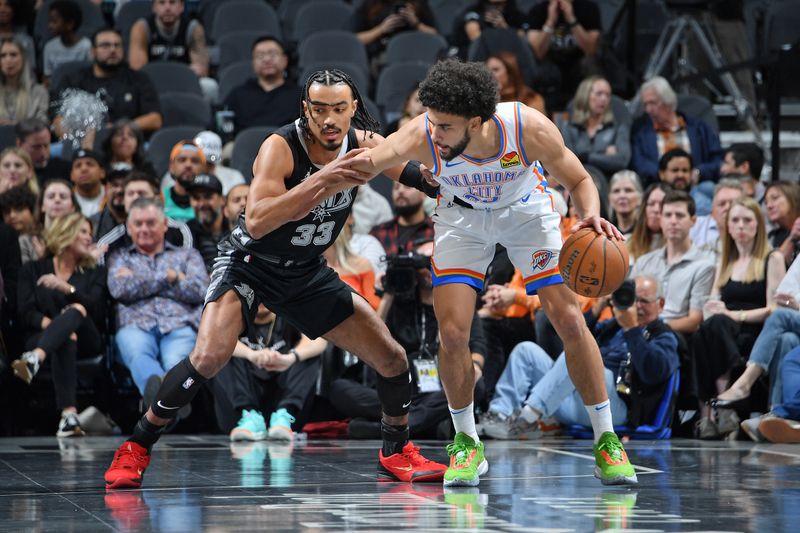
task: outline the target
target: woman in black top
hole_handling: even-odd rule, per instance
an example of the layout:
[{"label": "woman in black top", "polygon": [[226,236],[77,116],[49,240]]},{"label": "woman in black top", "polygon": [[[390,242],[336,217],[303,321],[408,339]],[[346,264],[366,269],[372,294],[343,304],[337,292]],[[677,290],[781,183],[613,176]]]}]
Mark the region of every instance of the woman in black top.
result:
[{"label": "woman in black top", "polygon": [[29,384],[46,359],[51,361],[52,374],[57,406],[63,412],[56,436],[62,437],[77,436],[84,434],[77,419],[76,398],[76,360],[78,353],[91,356],[102,352],[106,293],[106,273],[104,268],[96,265],[92,252],[91,223],[81,213],[72,213],[56,218],[44,234],[47,253],[45,258],[25,264],[20,271],[18,285],[18,305],[20,321],[26,331],[25,347],[29,350],[12,363],[15,374]]}]

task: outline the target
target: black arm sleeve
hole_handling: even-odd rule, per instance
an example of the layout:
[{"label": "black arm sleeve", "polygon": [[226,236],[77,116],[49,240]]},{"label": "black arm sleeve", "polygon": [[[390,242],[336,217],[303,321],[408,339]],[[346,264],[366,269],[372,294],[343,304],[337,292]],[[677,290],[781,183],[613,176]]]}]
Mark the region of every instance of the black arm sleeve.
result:
[{"label": "black arm sleeve", "polygon": [[438,187],[434,187],[428,184],[424,178],[420,169],[420,163],[417,161],[409,161],[399,177],[399,182],[404,185],[414,188],[421,191],[431,198],[436,198],[438,194]]}]

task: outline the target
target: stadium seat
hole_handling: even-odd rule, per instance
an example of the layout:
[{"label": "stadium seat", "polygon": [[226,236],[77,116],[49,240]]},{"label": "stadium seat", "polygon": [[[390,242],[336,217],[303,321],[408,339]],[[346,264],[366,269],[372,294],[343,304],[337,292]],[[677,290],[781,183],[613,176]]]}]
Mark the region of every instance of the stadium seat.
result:
[{"label": "stadium seat", "polygon": [[261,36],[265,35],[262,31],[254,30],[243,30],[224,34],[217,43],[219,50],[218,63],[222,69],[239,61],[247,60],[251,62],[253,43]]},{"label": "stadium seat", "polygon": [[155,88],[157,93],[161,94],[171,92],[182,92],[202,95],[200,84],[197,75],[190,68],[187,64],[178,62],[168,61],[158,61],[148,63],[139,70],[149,76]]},{"label": "stadium seat", "polygon": [[282,39],[283,33],[280,27],[280,22],[277,14],[273,8],[265,2],[252,0],[230,0],[221,4],[215,11],[210,32],[210,37],[213,42],[218,42],[221,37],[227,33],[248,30],[257,31],[263,34],[273,35]]},{"label": "stadium seat", "polygon": [[[369,75],[369,63],[365,47],[352,32],[341,30],[330,30],[318,32],[299,43],[297,51],[298,59],[298,70],[302,71],[308,64],[330,61],[348,62],[359,66],[365,74]],[[335,46],[330,45],[333,41]]]},{"label": "stadium seat", "polygon": [[0,125],[0,150],[10,147],[14,147],[16,144],[16,140],[15,125]]},{"label": "stadium seat", "polygon": [[447,41],[439,35],[417,31],[400,33],[390,39],[386,47],[385,64],[389,64],[414,61],[429,64],[433,64],[448,47]]},{"label": "stadium seat", "polygon": [[222,68],[218,74],[219,86],[219,94],[218,101],[221,105],[233,89],[255,76],[253,69],[251,60],[242,60],[228,65]]},{"label": "stadium seat", "polygon": [[184,139],[192,139],[204,128],[195,126],[175,126],[163,128],[155,132],[151,138],[147,151],[147,158],[153,165],[159,178],[167,171],[169,164],[169,158],[170,152],[176,143]]},{"label": "stadium seat", "polygon": [[252,178],[252,167],[261,145],[268,135],[273,132],[277,128],[269,126],[257,126],[244,129],[236,136],[233,151],[231,158],[231,167],[240,171],[245,178],[249,183]]},{"label": "stadium seat", "polygon": [[58,88],[62,78],[67,74],[81,70],[92,65],[92,62],[88,61],[68,61],[70,62],[65,62],[56,67],[51,76],[49,85],[51,90]]},{"label": "stadium seat", "polygon": [[[626,436],[632,439],[654,440],[669,439],[672,433],[672,423],[680,382],[680,372],[676,371],[672,375],[667,384],[664,394],[653,419],[649,424],[644,424],[634,428],[626,426],[615,426],[614,430],[621,437]],[[571,425],[566,432],[575,438],[588,439],[593,438],[593,432],[591,427],[579,425]]]},{"label": "stadium seat", "polygon": [[483,31],[480,37],[471,43],[467,53],[469,61],[484,61],[491,55],[500,51],[509,51],[517,57],[521,71],[527,85],[531,87],[536,87],[535,79],[536,71],[536,62],[530,47],[526,41],[513,30],[507,29],[488,28]]},{"label": "stadium seat", "polygon": [[280,4],[277,11],[285,35],[290,36],[294,35],[294,23],[296,15],[299,9],[307,4],[322,2],[329,2],[333,0],[281,0]]},{"label": "stadium seat", "polygon": [[428,70],[428,65],[417,63],[396,63],[398,64],[387,65],[381,72],[377,81],[375,96],[376,103],[382,110],[387,123],[394,121],[403,113],[401,108],[409,92],[425,78]]},{"label": "stadium seat", "polygon": [[209,104],[203,97],[190,93],[176,92],[162,93],[159,96],[162,118],[163,116],[163,127],[178,126],[197,126],[202,128],[206,128],[210,126],[212,122],[211,108]]},{"label": "stadium seat", "polygon": [[449,38],[453,28],[453,20],[454,16],[462,11],[468,4],[461,0],[429,0],[428,4],[434,16],[436,23],[436,27],[440,35],[447,39]]},{"label": "stadium seat", "polygon": [[127,52],[129,41],[130,31],[134,23],[139,19],[148,17],[152,12],[152,2],[149,0],[132,0],[123,4],[116,16],[115,27],[122,35],[124,48]]},{"label": "stadium seat", "polygon": [[718,120],[711,103],[708,99],[700,95],[680,94],[678,97],[677,110],[687,116],[705,121],[719,136],[720,129]]},{"label": "stadium seat", "polygon": [[[293,42],[298,43],[310,36],[326,30],[344,30],[349,32],[352,28],[352,22],[354,11],[352,7],[339,1],[322,1],[305,4],[297,10],[293,24]],[[338,41],[333,46],[329,41],[328,46],[336,50],[339,46]]]}]

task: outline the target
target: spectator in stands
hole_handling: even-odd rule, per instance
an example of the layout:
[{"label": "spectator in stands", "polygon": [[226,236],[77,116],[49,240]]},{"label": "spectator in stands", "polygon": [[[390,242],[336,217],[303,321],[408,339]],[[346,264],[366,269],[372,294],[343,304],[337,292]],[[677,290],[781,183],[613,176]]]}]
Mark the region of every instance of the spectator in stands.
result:
[{"label": "spectator in stands", "polygon": [[516,56],[512,53],[507,51],[499,51],[488,57],[486,61],[487,68],[491,71],[498,85],[500,96],[500,102],[513,102],[518,101],[545,114],[545,104],[544,97],[525,84]]},{"label": "spectator in stands", "polygon": [[427,107],[423,106],[419,99],[419,89],[417,85],[408,93],[401,110],[401,115],[397,120],[390,123],[386,126],[385,135],[387,136],[390,134],[395,132],[407,122],[427,111]]},{"label": "spectator in stands", "polygon": [[234,134],[237,134],[248,127],[259,126],[278,126],[291,122],[300,116],[300,88],[292,82],[287,80],[287,69],[289,60],[281,41],[272,36],[264,36],[255,41],[252,48],[252,57],[254,77],[232,90],[225,99],[224,108],[233,113]]},{"label": "spectator in stands", "polygon": [[[327,341],[321,337],[312,341],[265,307],[260,304],[254,320],[248,327],[246,334],[237,343],[230,361],[212,380],[217,417],[222,431],[229,432],[232,441],[258,441],[266,438],[291,442],[294,438],[293,428],[303,427],[303,413],[307,411],[315,390],[320,367],[320,356],[328,346]],[[263,412],[271,412],[269,430],[263,417]]]},{"label": "spectator in stands", "polygon": [[202,258],[196,249],[177,248],[164,241],[167,226],[163,208],[158,200],[153,198],[138,198],[128,210],[127,227],[133,241],[133,246],[112,254],[108,262],[108,289],[116,303],[117,329],[115,340],[122,362],[130,369],[135,385],[144,398],[145,408],[149,407],[165,372],[188,355],[194,344],[208,279]]},{"label": "spectator in stands", "polygon": [[185,0],[153,0],[151,15],[134,23],[130,32],[130,43],[128,53],[128,63],[132,69],[138,70],[150,62],[159,61],[171,61],[187,64],[198,77],[204,94],[211,103],[216,101],[218,90],[217,82],[209,77],[209,56],[205,31],[200,21],[184,15]]},{"label": "spectator in stands", "polygon": [[630,240],[627,243],[629,254],[632,261],[664,245],[661,228],[661,213],[664,197],[672,188],[665,183],[658,182],[650,185],[645,191],[638,212]]},{"label": "spectator in stands", "polygon": [[188,189],[190,204],[194,211],[195,215],[187,224],[192,233],[192,238],[195,248],[200,252],[208,272],[210,275],[217,255],[217,245],[232,229],[223,213],[225,199],[222,193],[222,185],[215,175],[202,173],[197,175]]},{"label": "spectator in stands", "polygon": [[483,31],[488,28],[506,29],[511,28],[519,30],[526,26],[526,14],[519,10],[516,0],[480,0],[470,4],[455,17],[449,41],[454,46],[459,48],[461,57],[466,57],[470,43],[480,38]]},{"label": "spectator in stands", "polygon": [[691,154],[695,166],[699,173],[699,181],[717,180],[723,156],[718,136],[710,126],[701,120],[686,116],[677,111],[677,96],[667,80],[657,76],[643,83],[640,92],[646,114],[635,121],[632,128],[631,142],[632,146],[632,168],[648,183],[656,180],[659,160],[667,152],[678,147]]},{"label": "spectator in stands", "polygon": [[237,223],[240,215],[243,211],[246,205],[248,192],[249,193],[250,184],[240,184],[232,187],[228,192],[225,199],[224,214],[230,227],[234,227]]},{"label": "spectator in stands", "polygon": [[689,193],[695,201],[698,214],[705,215],[710,214],[713,194],[713,189],[709,189],[703,185],[697,185],[698,173],[694,166],[692,156],[681,148],[675,148],[668,151],[661,156],[658,165],[659,180],[668,184],[675,190],[682,190]]},{"label": "spectator in stands", "polygon": [[222,194],[226,195],[233,186],[246,183],[244,176],[238,170],[222,165],[222,141],[218,134],[211,131],[203,131],[194,138],[194,142],[198,145],[203,152],[206,158],[206,166],[204,170],[205,174],[212,174],[216,176],[222,185]]},{"label": "spectator in stands", "polygon": [[16,146],[26,151],[30,156],[40,186],[49,180],[55,178],[67,179],[71,169],[71,163],[57,157],[51,157],[50,146],[51,135],[48,122],[41,119],[27,119],[18,122],[15,129],[16,137]]},{"label": "spectator in stands", "polygon": [[176,220],[187,221],[194,218],[194,211],[191,206],[187,188],[191,185],[197,175],[204,171],[206,164],[206,158],[201,148],[192,140],[181,140],[173,148],[170,154],[170,161],[167,174],[162,179],[161,185],[165,203],[165,212],[167,216]]},{"label": "spectator in stands", "polygon": [[537,60],[548,109],[555,110],[563,110],[567,102],[568,95],[573,94],[581,81],[590,76],[600,74],[601,69],[597,58],[600,47],[601,33],[600,11],[596,3],[590,0],[545,0],[534,5],[528,15],[528,41]]},{"label": "spectator in stands", "polygon": [[352,26],[358,38],[366,47],[368,55],[372,59],[373,75],[376,79],[382,63],[382,55],[389,40],[399,33],[407,31],[420,31],[428,33],[437,33],[435,19],[429,6],[427,0],[408,0],[404,2],[398,2],[394,0],[366,0],[356,9]]},{"label": "spectator in stands", "polygon": [[45,79],[49,79],[59,65],[73,61],[91,61],[91,41],[87,38],[76,34],[82,23],[82,14],[80,6],[73,0],[56,0],[48,6],[48,31],[53,37],[44,45],[43,60],[43,74]]},{"label": "spectator in stands", "polygon": [[[677,339],[671,329],[658,316],[665,302],[659,281],[648,274],[635,277],[635,303],[627,308],[613,307],[614,318],[600,323],[591,314],[587,318],[598,342],[603,360],[606,391],[611,402],[615,425],[627,424],[634,427],[651,422],[665,392],[668,380],[680,365]],[[591,425],[586,409],[567,372],[566,356],[562,353],[555,362],[537,344],[526,342],[515,347],[497,386],[495,395],[482,422],[482,430],[489,436],[500,439],[537,438],[557,433],[561,424]]]},{"label": "spectator in stands", "polygon": [[800,312],[800,261],[796,260],[791,266],[777,288],[773,300],[775,307],[765,321],[762,329],[752,348],[744,372],[728,389],[717,396],[715,404],[721,408],[741,407],[743,402],[749,398],[753,386],[762,375],[770,375],[770,385],[769,404],[773,406],[787,400],[783,395],[783,384],[780,370],[784,356],[800,344]]},{"label": "spectator in stands", "polygon": [[12,363],[15,374],[29,385],[45,360],[50,361],[57,408],[61,410],[61,418],[56,435],[61,438],[84,435],[77,417],[76,380],[76,361],[78,357],[94,356],[104,352],[103,331],[105,333],[106,271],[95,264],[95,259],[91,252],[92,232],[90,221],[78,213],[72,213],[58,218],[44,233],[48,257],[25,264],[20,272],[18,295],[21,323],[25,330],[26,352]]},{"label": "spectator in stands", "polygon": [[722,243],[720,239],[720,228],[725,228],[729,209],[734,201],[738,200],[743,195],[743,187],[739,180],[728,178],[723,178],[715,186],[711,210],[711,214],[698,217],[690,232],[690,237],[694,245],[702,250],[717,254],[721,252]]},{"label": "spectator in stands", "polygon": [[696,219],[694,202],[686,192],[676,190],[668,192],[664,198],[661,211],[661,223],[665,244],[662,248],[657,249],[638,258],[634,264],[631,275],[652,274],[665,289],[665,304],[661,316],[675,332],[686,334],[693,333],[703,320],[703,307],[712,287],[714,276],[713,255],[702,252],[693,245],[689,237],[689,231]]},{"label": "spectator in stands", "polygon": [[[441,384],[436,373],[436,357],[439,347],[439,330],[433,307],[431,269],[420,265],[415,271],[410,286],[386,285],[379,310],[391,334],[405,349],[412,369],[413,399],[409,413],[409,425],[413,436],[422,435],[439,438],[449,438],[449,411]],[[330,399],[334,406],[343,414],[354,419],[349,426],[349,435],[354,438],[379,438],[381,411],[375,384],[375,372],[370,370],[367,374],[366,385],[349,379],[337,379],[331,384]],[[486,342],[476,313],[471,324],[469,345],[475,372],[475,384],[480,389],[479,383],[486,354]],[[415,253],[421,265],[432,254],[433,244],[430,239],[406,251]],[[443,423],[448,424],[447,432],[439,432],[436,427]],[[476,394],[477,402],[483,394]]]},{"label": "spectator in stands", "polygon": [[773,228],[769,233],[770,244],[775,248],[779,249],[784,256],[787,265],[791,265],[800,250],[800,204],[800,187],[796,182],[778,181],[769,184],[766,191],[765,198],[766,216]]},{"label": "spectator in stands", "polygon": [[36,50],[33,38],[29,35],[21,17],[24,14],[17,11],[19,7],[18,3],[11,0],[0,0],[0,40],[14,40],[20,43],[24,49],[28,65],[32,74],[36,69]]},{"label": "spectator in stands", "polygon": [[615,173],[611,178],[609,185],[609,196],[610,220],[626,237],[632,235],[642,201],[643,191],[638,175],[634,172],[629,170],[622,170]]},{"label": "spectator in stands", "polygon": [[74,186],[74,190],[81,212],[87,217],[93,216],[101,211],[105,197],[105,188],[103,184],[106,174],[105,168],[102,163],[102,156],[93,150],[81,149],[74,153],[70,178]]},{"label": "spectator in stands", "polygon": [[0,154],[0,193],[17,185],[23,184],[27,185],[31,192],[38,195],[39,191],[38,181],[35,174],[32,161],[27,152],[19,148],[6,148]]},{"label": "spectator in stands", "polygon": [[144,151],[144,139],[143,134],[136,122],[127,118],[123,118],[116,121],[111,127],[109,132],[102,143],[101,150],[105,158],[105,165],[112,170],[118,165],[123,165],[130,170],[136,170],[152,175],[156,174],[154,167],[146,158]]},{"label": "spectator in stands", "polygon": [[17,234],[22,263],[38,259],[42,256],[44,249],[43,244],[39,238],[39,232],[34,214],[38,197],[23,185],[18,185],[0,194],[0,209],[4,223],[12,228]]},{"label": "spectator in stands", "polygon": [[382,194],[378,192],[369,185],[363,185],[358,187],[358,193],[354,202],[352,212],[354,218],[353,231],[354,234],[365,234],[369,232],[376,226],[384,223],[392,219],[392,208],[389,202]]},{"label": "spectator in stands", "polygon": [[45,120],[47,116],[49,103],[49,96],[46,89],[37,83],[33,73],[26,63],[26,58],[23,47],[18,41],[12,40],[0,43],[0,125],[15,124],[22,120],[33,118]]},{"label": "spectator in stands", "polygon": [[340,233],[333,245],[329,247],[323,252],[323,256],[327,262],[328,266],[334,270],[344,282],[365,299],[377,311],[380,300],[375,291],[375,272],[370,261],[364,257],[354,254],[349,245],[351,234],[349,226],[345,226]]},{"label": "spectator in stands", "polygon": [[745,194],[754,198],[761,203],[763,202],[764,188],[760,181],[764,162],[764,154],[760,147],[754,143],[735,143],[725,150],[720,170],[720,177],[733,177],[744,176],[741,183],[745,189]]},{"label": "spectator in stands", "polygon": [[[150,133],[162,127],[162,120],[157,93],[151,81],[145,74],[133,70],[124,63],[123,39],[118,31],[106,28],[97,31],[92,37],[92,49],[93,65],[65,75],[57,87],[52,89],[51,100],[60,100],[63,91],[69,88],[80,89],[92,94],[101,91],[103,101],[108,107],[108,122],[113,123],[122,118],[132,119],[143,132]],[[64,134],[60,116],[55,116],[53,123],[54,131],[59,139]]]},{"label": "spectator in stands", "polygon": [[56,178],[45,183],[41,195],[38,196],[39,200],[36,212],[38,215],[38,224],[40,229],[45,230],[49,227],[56,218],[68,213],[79,212],[79,205],[72,184],[66,180]]},{"label": "spectator in stands", "polygon": [[117,226],[125,223],[124,187],[127,179],[131,173],[130,169],[117,167],[108,171],[105,181],[105,197],[103,201],[103,209],[89,218],[92,223],[94,240],[98,240],[107,233]]},{"label": "spectator in stands", "polygon": [[558,125],[567,147],[571,149],[584,164],[596,167],[608,177],[621,170],[627,168],[631,156],[630,137],[630,125],[621,123],[614,115],[611,103],[611,87],[607,80],[600,76],[592,76],[582,81],[575,94],[572,104],[572,111],[567,120],[559,120]]},{"label": "spectator in stands", "polygon": [[[155,178],[149,175],[134,171],[125,180],[123,187],[123,198],[124,210],[126,218],[133,203],[140,197],[153,198],[160,198],[159,186]],[[98,247],[105,247],[106,255],[110,257],[115,251],[130,247],[133,243],[126,224],[122,223],[116,226],[98,239]],[[167,217],[167,226],[166,241],[175,247],[188,248],[193,248],[193,241],[191,232],[185,223]]]},{"label": "spectator in stands", "polygon": [[[704,402],[726,389],[735,370],[742,366],[774,304],[773,296],[786,271],[782,255],[778,251],[772,252],[768,242],[764,218],[756,201],[748,197],[741,197],[734,201],[728,212],[721,252],[711,296],[703,308],[705,318],[692,342],[692,349],[697,371],[699,399]],[[718,412],[714,420],[709,419],[710,410],[704,406],[701,410],[704,420],[699,423],[700,438],[715,438],[738,429],[739,421],[732,410],[726,414]]]},{"label": "spectator in stands", "polygon": [[[786,355],[780,368],[781,378],[783,385],[783,398],[780,404],[773,405],[770,412],[760,417],[742,422],[742,427],[756,442],[765,440],[774,443],[800,443],[800,349],[794,349]],[[751,428],[755,427],[755,431]]]},{"label": "spectator in stands", "polygon": [[423,203],[426,195],[416,189],[394,182],[392,192],[392,207],[395,217],[387,222],[375,226],[370,233],[380,241],[387,255],[392,255],[402,252],[410,252],[416,248],[415,242],[433,240],[433,224],[431,218],[425,214]]}]

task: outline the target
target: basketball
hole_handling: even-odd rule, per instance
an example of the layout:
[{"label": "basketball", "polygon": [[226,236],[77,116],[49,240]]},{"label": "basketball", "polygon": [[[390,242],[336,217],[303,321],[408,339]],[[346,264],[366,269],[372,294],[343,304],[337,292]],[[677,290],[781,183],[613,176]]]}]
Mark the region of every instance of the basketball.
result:
[{"label": "basketball", "polygon": [[577,294],[589,297],[598,297],[610,294],[619,287],[627,276],[629,263],[629,258],[627,250],[623,242],[610,239],[591,228],[584,228],[571,235],[562,246],[559,259],[559,270],[566,285]]}]

